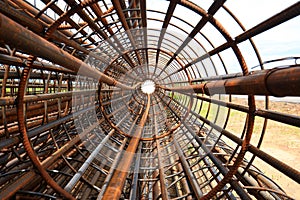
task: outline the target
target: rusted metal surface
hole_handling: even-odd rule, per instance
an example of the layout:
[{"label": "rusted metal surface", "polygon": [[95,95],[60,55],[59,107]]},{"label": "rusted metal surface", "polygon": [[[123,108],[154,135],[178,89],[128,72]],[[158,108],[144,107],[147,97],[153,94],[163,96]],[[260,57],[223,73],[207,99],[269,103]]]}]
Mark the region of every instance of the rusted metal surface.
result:
[{"label": "rusted metal surface", "polygon": [[300,94],[299,83],[300,85],[300,66],[296,65],[291,67],[283,68],[276,68],[268,70],[262,70],[256,73],[256,71],[249,75],[235,78],[231,79],[215,81],[208,82],[201,84],[188,85],[188,86],[170,88],[166,87],[160,87],[163,89],[179,92],[193,93],[197,93],[204,94],[210,96],[217,94],[226,94],[249,95],[265,95],[278,97],[291,96],[299,96]]},{"label": "rusted metal surface", "polygon": [[122,158],[118,164],[119,168],[113,172],[113,175],[103,195],[103,199],[119,199],[121,195],[126,179],[127,175],[132,163],[134,157],[134,153],[136,152],[145,124],[147,119],[150,108],[150,96],[148,93],[147,101],[147,105],[145,108],[145,110],[141,110],[143,113],[140,120],[139,124],[136,128],[135,133],[134,133]]},{"label": "rusted metal surface", "polygon": [[[112,78],[107,76],[99,71],[94,69],[78,59],[65,52],[60,50],[59,48],[40,37],[35,35],[13,21],[1,14],[0,13],[1,29],[0,36],[2,40],[11,45],[15,47],[31,53],[37,56],[50,60],[67,68],[75,72],[84,73],[81,75],[85,75],[96,79],[97,80],[102,81],[111,85],[120,87],[126,89],[132,89],[132,88],[117,82],[117,81]],[[18,40],[21,43],[14,43]]]},{"label": "rusted metal surface", "polygon": [[[272,60],[264,60],[266,45],[255,45],[256,37],[262,38],[270,32],[280,30],[287,33],[276,39],[279,44],[287,40],[290,33],[283,24],[291,24],[299,19],[300,3],[296,2],[292,5],[283,2],[281,9],[250,27],[245,26],[230,2],[219,0],[210,2],[178,0],[163,1],[129,0],[88,0],[84,1],[66,0],[59,1],[51,0],[2,0],[0,6],[0,199],[38,199],[42,198],[59,199],[188,199],[297,199],[295,188],[300,182],[300,170],[286,158],[282,158],[265,148],[266,140],[270,135],[270,128],[274,123],[300,134],[300,118],[296,110],[281,111],[273,107],[273,99],[284,100],[291,96],[295,102],[300,95],[300,58],[288,52]],[[285,180],[276,182],[264,174],[257,166],[263,165],[277,174],[283,175]],[[256,13],[249,9],[249,19]],[[285,141],[295,145],[289,137]]]}]

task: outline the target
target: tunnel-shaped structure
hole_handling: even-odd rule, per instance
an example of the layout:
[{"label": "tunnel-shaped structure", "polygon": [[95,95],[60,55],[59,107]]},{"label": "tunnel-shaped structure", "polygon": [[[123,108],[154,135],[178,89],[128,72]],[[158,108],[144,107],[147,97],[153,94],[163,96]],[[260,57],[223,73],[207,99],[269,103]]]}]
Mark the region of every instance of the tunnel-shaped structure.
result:
[{"label": "tunnel-shaped structure", "polygon": [[[0,0],[0,81],[1,85],[0,112],[0,199],[163,199],[296,199],[300,181],[299,165],[296,161],[299,157],[290,157],[296,164],[286,161],[288,156],[277,156],[276,149],[263,148],[268,137],[274,141],[288,130],[293,132],[282,139],[292,146],[285,150],[299,152],[300,117],[297,108],[290,111],[276,109],[274,100],[298,100],[300,93],[299,45],[294,50],[292,44],[284,41],[300,33],[286,28],[290,23],[299,24],[300,1],[283,1],[278,8],[272,10],[274,1],[253,1],[252,7],[244,1],[207,0],[203,1],[172,0],[168,1],[148,0]],[[265,52],[280,52],[276,42],[289,46],[291,50],[284,54],[266,57]],[[276,37],[274,47],[267,42],[257,47],[255,41],[268,41],[270,36]],[[280,129],[272,128],[279,123]],[[246,15],[244,21],[238,18]],[[286,35],[276,36],[285,31]]]}]

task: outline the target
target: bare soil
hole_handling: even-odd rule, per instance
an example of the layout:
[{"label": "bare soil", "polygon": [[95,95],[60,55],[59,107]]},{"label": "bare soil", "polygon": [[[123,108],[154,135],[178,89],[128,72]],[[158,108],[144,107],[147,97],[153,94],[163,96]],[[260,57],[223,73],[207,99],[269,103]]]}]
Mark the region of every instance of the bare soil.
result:
[{"label": "bare soil", "polygon": [[[283,162],[291,166],[296,170],[300,171],[300,128],[298,127],[288,125],[270,120],[268,120],[267,130],[266,130],[261,147],[259,148],[262,150]],[[259,159],[255,159],[254,164],[269,177],[277,183],[285,190],[287,194],[296,199],[300,199],[300,184],[293,181],[289,178],[272,167],[266,164]],[[285,113],[300,117],[300,103],[280,102],[270,102],[269,110]],[[259,139],[261,135],[261,130],[263,122],[262,118],[256,119],[254,132],[251,141],[252,144],[257,144]],[[265,101],[256,101],[257,108],[265,109]],[[246,99],[241,99],[235,98],[234,102],[244,105],[248,102]]]}]

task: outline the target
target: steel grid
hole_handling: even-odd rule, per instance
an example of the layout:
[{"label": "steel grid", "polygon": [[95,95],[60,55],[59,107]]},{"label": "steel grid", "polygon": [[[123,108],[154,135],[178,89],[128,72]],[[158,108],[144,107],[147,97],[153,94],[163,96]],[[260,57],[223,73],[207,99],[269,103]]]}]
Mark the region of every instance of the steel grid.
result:
[{"label": "steel grid", "polygon": [[[269,97],[299,96],[299,57],[288,57],[269,60],[263,60],[253,38],[260,35],[293,19],[299,20],[300,8],[299,2],[284,7],[273,16],[247,29],[230,9],[225,0],[217,0],[207,3],[182,0],[159,1],[131,0],[86,0],[82,1],[68,0],[2,0],[0,4],[0,78],[1,86],[0,109],[0,199],[61,199],[217,199],[290,199],[297,198],[280,187],[280,182],[276,183],[255,166],[257,160],[278,173],[283,173],[290,184],[300,184],[300,173],[297,168],[286,163],[279,158],[261,149],[268,127],[268,120],[278,122],[285,126],[295,126],[296,133],[300,133],[300,117],[295,113],[285,113],[270,109]],[[236,35],[222,23],[219,12],[228,18],[240,29]],[[155,92],[149,94],[142,93],[142,87],[145,80],[153,80]],[[236,113],[241,115],[239,131],[232,131],[233,120]],[[244,95],[246,103],[241,104],[235,100],[236,95]],[[263,96],[264,107],[258,106],[258,96]],[[255,142],[252,135],[258,132],[260,138]],[[251,50],[252,61],[248,61],[248,54]],[[246,41],[248,48],[242,48]]]}]

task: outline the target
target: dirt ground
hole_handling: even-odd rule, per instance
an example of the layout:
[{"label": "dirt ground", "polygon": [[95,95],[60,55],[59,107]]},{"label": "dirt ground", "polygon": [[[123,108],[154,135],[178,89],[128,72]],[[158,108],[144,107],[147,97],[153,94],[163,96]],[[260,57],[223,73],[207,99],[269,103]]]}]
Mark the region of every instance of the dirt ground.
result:
[{"label": "dirt ground", "polygon": [[[300,171],[300,127],[290,126],[270,120],[268,122],[267,130],[264,137],[262,145],[260,149],[273,156],[274,157]],[[300,184],[293,181],[284,175],[273,168],[265,164],[260,160],[256,158],[254,165],[256,166],[268,176],[281,186],[286,192],[287,194],[296,199],[300,199]],[[269,110],[300,116],[300,103],[276,102],[271,101]],[[253,134],[251,141],[252,144],[257,144],[261,134],[261,128],[263,123],[263,119],[258,119],[254,122],[256,127]],[[264,108],[264,101],[256,101],[257,108]],[[245,99],[234,99],[234,102],[238,102],[245,105],[246,101]]]}]

